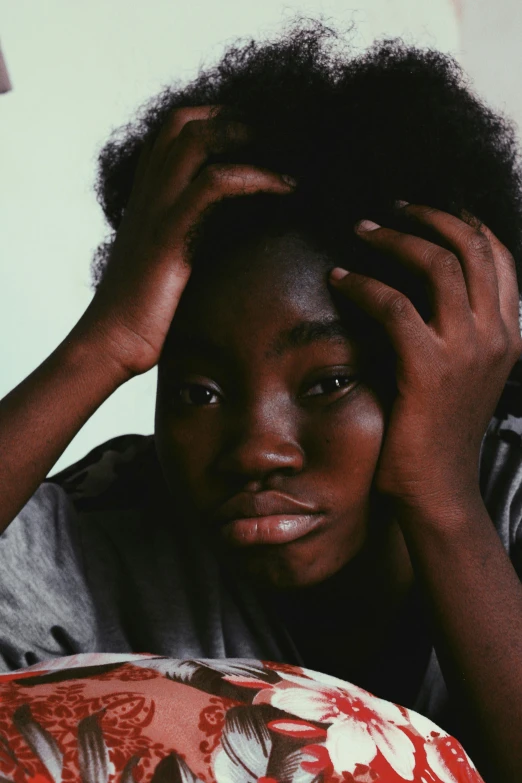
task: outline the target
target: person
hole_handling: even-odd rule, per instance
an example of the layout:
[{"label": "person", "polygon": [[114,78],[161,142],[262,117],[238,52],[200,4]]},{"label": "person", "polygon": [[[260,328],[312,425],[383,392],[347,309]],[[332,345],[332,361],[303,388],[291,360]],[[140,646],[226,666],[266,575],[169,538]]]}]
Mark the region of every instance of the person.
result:
[{"label": "person", "polygon": [[[217,67],[201,72],[189,86],[166,89],[101,150],[97,193],[112,231],[93,259],[95,297],[59,348],[0,403],[0,509],[1,662],[8,671],[54,657],[87,653],[149,653],[176,658],[256,658],[322,670],[427,716],[460,739],[481,770],[494,769],[495,780],[518,780],[522,771],[522,607],[521,446],[519,290],[522,266],[521,170],[514,127],[479,101],[452,57],[384,40],[357,57],[337,51],[338,35],[321,22],[293,27],[276,41],[230,46]],[[128,435],[106,441],[73,466],[48,477],[56,460],[97,407],[125,382],[158,365],[155,435]]]}]

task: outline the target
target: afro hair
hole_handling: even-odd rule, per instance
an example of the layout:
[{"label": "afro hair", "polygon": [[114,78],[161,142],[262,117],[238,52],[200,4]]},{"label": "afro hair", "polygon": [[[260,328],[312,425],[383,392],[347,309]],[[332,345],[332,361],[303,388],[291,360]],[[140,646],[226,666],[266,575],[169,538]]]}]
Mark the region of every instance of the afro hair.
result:
[{"label": "afro hair", "polygon": [[488,226],[514,255],[519,286],[522,279],[522,214],[520,157],[514,124],[479,100],[457,62],[450,55],[405,45],[400,39],[378,41],[364,53],[353,54],[349,43],[323,21],[297,18],[273,41],[230,44],[218,65],[202,70],[188,86],[177,84],[162,91],[142,108],[134,121],[115,132],[100,152],[96,194],[113,233],[99,246],[91,266],[94,286],[99,284],[130,194],[137,164],[145,143],[153,141],[168,115],[176,108],[211,104],[223,106],[216,115],[217,129],[233,118],[259,129],[254,141],[225,153],[211,154],[207,162],[251,163],[294,176],[299,184],[295,192],[281,200],[267,193],[224,199],[203,215],[190,243],[195,261],[212,251],[213,257],[254,236],[277,235],[293,228],[305,235],[311,243],[341,260],[349,253],[368,269],[372,259],[353,232],[354,222],[365,217],[395,228],[401,222],[393,205],[397,199],[433,206],[470,221],[469,214]]}]

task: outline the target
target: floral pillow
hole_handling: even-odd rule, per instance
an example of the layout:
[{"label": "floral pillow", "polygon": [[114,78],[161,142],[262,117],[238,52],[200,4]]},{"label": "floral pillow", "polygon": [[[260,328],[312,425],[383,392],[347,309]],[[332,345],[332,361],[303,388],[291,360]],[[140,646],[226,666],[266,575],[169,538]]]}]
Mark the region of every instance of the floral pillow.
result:
[{"label": "floral pillow", "polygon": [[358,687],[330,676],[288,665],[244,659],[212,660],[178,660],[150,655],[87,654],[57,659],[0,676],[0,783],[56,783],[75,780],[84,783],[382,783],[481,783],[482,778],[458,741],[418,713],[377,698]]}]

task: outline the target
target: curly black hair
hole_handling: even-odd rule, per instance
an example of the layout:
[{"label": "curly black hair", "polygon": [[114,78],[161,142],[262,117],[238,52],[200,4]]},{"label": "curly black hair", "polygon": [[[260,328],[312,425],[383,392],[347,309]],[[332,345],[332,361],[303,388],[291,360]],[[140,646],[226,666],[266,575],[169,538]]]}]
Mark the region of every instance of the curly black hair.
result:
[{"label": "curly black hair", "polygon": [[96,193],[113,233],[96,251],[92,266],[94,287],[99,284],[130,194],[137,163],[144,143],[155,138],[170,111],[178,107],[211,104],[223,105],[216,122],[238,119],[261,130],[254,143],[209,157],[208,162],[248,162],[294,176],[300,183],[295,193],[280,199],[266,193],[222,200],[203,216],[193,238],[194,261],[211,250],[213,258],[245,239],[296,229],[321,249],[343,259],[347,253],[367,264],[371,262],[352,226],[361,217],[397,227],[396,199],[433,206],[468,220],[468,212],[489,227],[514,255],[520,288],[522,279],[522,210],[520,157],[514,124],[478,99],[458,63],[449,55],[405,45],[400,39],[378,41],[363,54],[351,55],[350,44],[322,20],[300,18],[289,25],[276,41],[230,44],[218,65],[202,71],[187,87],[177,84],[164,90],[143,107],[136,120],[116,131],[100,153]]}]

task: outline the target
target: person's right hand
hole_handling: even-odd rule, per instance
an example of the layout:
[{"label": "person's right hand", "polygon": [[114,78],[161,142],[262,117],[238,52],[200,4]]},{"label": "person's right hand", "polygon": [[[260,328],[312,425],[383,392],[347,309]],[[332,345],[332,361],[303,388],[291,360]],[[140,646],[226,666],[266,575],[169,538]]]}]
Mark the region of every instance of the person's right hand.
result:
[{"label": "person's right hand", "polygon": [[[247,164],[220,164],[204,165],[209,154],[223,151],[209,118],[213,106],[182,107],[172,113],[151,148],[144,150],[138,165],[131,195],[101,282],[92,301],[81,320],[81,326],[102,341],[103,349],[128,377],[143,373],[156,365],[180,298],[190,276],[191,263],[186,246],[189,233],[206,209],[224,197],[249,195],[257,192],[290,193],[293,189],[280,174]],[[246,142],[252,138],[252,129],[241,123],[229,122],[225,145]]]}]

